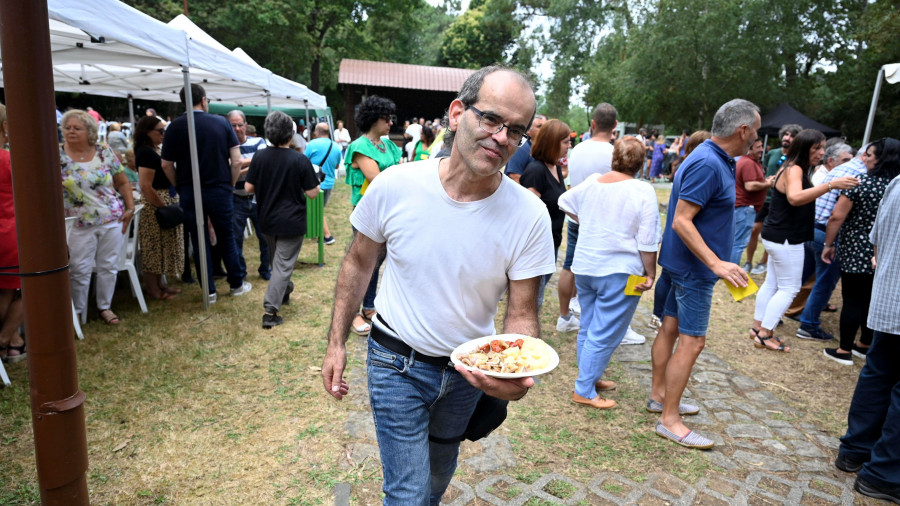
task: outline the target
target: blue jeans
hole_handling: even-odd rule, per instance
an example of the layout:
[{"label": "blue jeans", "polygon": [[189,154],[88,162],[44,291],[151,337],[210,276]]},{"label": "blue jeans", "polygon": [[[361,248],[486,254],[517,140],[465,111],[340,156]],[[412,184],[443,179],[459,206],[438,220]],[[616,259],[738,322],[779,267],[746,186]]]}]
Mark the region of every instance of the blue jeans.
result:
[{"label": "blue jeans", "polygon": [[896,359],[900,354],[900,335],[891,334],[875,331],[872,344],[867,354],[865,364],[860,373],[848,414],[848,428],[846,434],[841,438],[840,453],[854,460],[866,462],[858,474],[860,478],[880,488],[900,487],[900,423],[896,423],[900,416],[900,368],[896,367]]},{"label": "blue jeans", "polygon": [[713,290],[718,278],[699,278],[690,274],[684,275],[668,271],[668,275],[671,280],[671,285],[664,310],[664,315],[676,318],[678,322],[678,329],[680,334],[699,337],[706,335],[710,313]]},{"label": "blue jeans", "polygon": [[578,238],[579,224],[571,221],[566,222],[567,234],[567,246],[566,253],[563,265],[563,270],[571,270]]},{"label": "blue jeans", "polygon": [[[219,187],[205,187],[201,188],[202,207],[204,215],[204,224],[209,218],[217,237],[217,244],[221,246],[223,262],[227,271],[227,279],[231,288],[237,288],[241,286],[246,273],[239,260],[234,236],[233,215],[233,195],[231,186],[223,185]],[[192,186],[180,186],[178,190],[181,206],[185,215],[185,224],[194,247],[194,253],[195,267],[199,278],[200,264],[198,234],[196,225],[195,200]],[[211,247],[208,234],[204,226],[203,235],[206,245],[206,252],[207,272],[209,281],[208,294],[216,293],[213,277],[213,266],[211,256]]]},{"label": "blue jeans", "polygon": [[242,270],[246,272],[246,263],[243,254],[243,248],[244,232],[248,218],[251,220],[258,239],[260,252],[260,266],[258,270],[260,274],[270,271],[269,248],[267,243],[259,227],[258,216],[258,205],[250,199],[235,195],[233,199],[234,203],[234,235],[237,249]]},{"label": "blue jeans", "polygon": [[801,326],[815,328],[820,327],[820,314],[827,304],[840,277],[840,264],[836,254],[830,265],[823,262],[821,256],[824,247],[825,231],[816,226],[814,230],[814,240],[806,242],[806,248],[811,251],[815,258],[815,268],[816,280],[808,298],[803,311],[800,316]]},{"label": "blue jeans", "polygon": [[581,311],[581,326],[577,338],[578,377],[575,382],[575,393],[587,399],[593,399],[597,395],[595,384],[602,376],[609,363],[611,356],[623,339],[641,297],[624,295],[624,288],[628,279],[628,274],[614,274],[598,277],[575,274],[575,279]]},{"label": "blue jeans", "polygon": [[368,342],[367,368],[369,393],[384,477],[383,488],[385,505],[437,505],[452,478],[457,465],[459,443],[445,444],[429,441],[429,435],[444,439],[456,438],[463,434],[482,392],[472,386],[449,365],[442,367],[415,360],[415,351],[410,357],[402,356],[385,348],[370,338]]},{"label": "blue jeans", "polygon": [[748,244],[751,233],[755,222],[756,212],[752,206],[737,207],[734,212],[734,237],[732,251],[730,260],[732,263],[739,264],[744,250]]}]

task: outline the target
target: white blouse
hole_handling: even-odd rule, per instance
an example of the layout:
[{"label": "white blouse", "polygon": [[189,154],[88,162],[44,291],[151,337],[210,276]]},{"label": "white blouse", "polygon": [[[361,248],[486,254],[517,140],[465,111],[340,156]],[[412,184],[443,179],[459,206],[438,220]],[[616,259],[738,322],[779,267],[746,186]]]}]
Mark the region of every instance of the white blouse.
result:
[{"label": "white blouse", "polygon": [[582,183],[561,195],[558,202],[561,209],[578,217],[579,225],[578,239],[571,271],[576,274],[598,277],[619,273],[643,275],[644,269],[639,252],[657,252],[661,238],[659,207],[655,191],[650,184],[633,179],[610,183],[598,183],[599,174],[593,174]]}]

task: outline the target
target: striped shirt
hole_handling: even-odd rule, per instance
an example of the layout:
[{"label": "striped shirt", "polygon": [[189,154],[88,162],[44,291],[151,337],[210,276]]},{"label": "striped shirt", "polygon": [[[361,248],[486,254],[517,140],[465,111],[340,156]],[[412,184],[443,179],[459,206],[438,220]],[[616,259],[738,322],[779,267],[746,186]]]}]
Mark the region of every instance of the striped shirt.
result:
[{"label": "striped shirt", "polygon": [[[815,220],[817,224],[826,225],[836,203],[840,195],[841,190],[837,189],[832,189],[816,199],[815,214]],[[832,169],[825,177],[822,184],[826,184],[838,177],[849,176],[857,177],[867,172],[867,168],[860,158],[854,158],[849,161]]]},{"label": "striped shirt", "polygon": [[897,289],[900,284],[900,176],[894,178],[886,190],[878,211],[875,223],[870,234],[870,240],[876,247],[876,257],[877,261],[867,325],[871,329],[889,334],[900,335],[900,293]]}]

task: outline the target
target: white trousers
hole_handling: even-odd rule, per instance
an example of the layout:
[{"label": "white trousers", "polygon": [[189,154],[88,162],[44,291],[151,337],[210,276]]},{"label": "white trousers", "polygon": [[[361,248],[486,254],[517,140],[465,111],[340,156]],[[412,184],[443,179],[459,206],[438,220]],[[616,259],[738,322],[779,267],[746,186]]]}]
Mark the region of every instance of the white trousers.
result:
[{"label": "white trousers", "polygon": [[70,279],[72,298],[76,313],[83,314],[87,308],[87,301],[92,271],[96,268],[97,275],[96,288],[96,303],[99,310],[109,309],[115,288],[119,257],[125,237],[122,232],[122,224],[116,221],[108,224],[73,228],[68,241],[70,257]]},{"label": "white trousers", "polygon": [[773,330],[789,307],[802,285],[802,274],[805,256],[803,243],[792,245],[786,242],[781,244],[768,241],[763,238],[762,242],[769,255],[767,265],[767,271],[765,281],[757,293],[755,312],[755,319],[760,321],[763,328]]}]

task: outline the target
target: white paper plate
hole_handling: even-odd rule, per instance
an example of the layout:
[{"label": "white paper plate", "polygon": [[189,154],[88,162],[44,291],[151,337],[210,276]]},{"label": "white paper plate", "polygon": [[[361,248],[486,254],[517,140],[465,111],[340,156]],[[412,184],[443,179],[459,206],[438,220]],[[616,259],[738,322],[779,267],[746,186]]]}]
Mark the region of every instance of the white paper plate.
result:
[{"label": "white paper plate", "polygon": [[487,336],[474,339],[463,344],[454,349],[450,357],[452,362],[462,366],[471,371],[479,371],[487,376],[506,379],[530,377],[545,374],[551,371],[557,367],[559,363],[559,357],[556,351],[548,345],[546,347],[547,352],[550,356],[550,362],[546,368],[520,373],[504,373],[487,371],[463,364],[456,356],[461,353],[470,353],[493,340],[514,341],[518,339],[522,339],[526,341],[536,339],[532,337],[518,334],[499,334],[501,335]]}]

